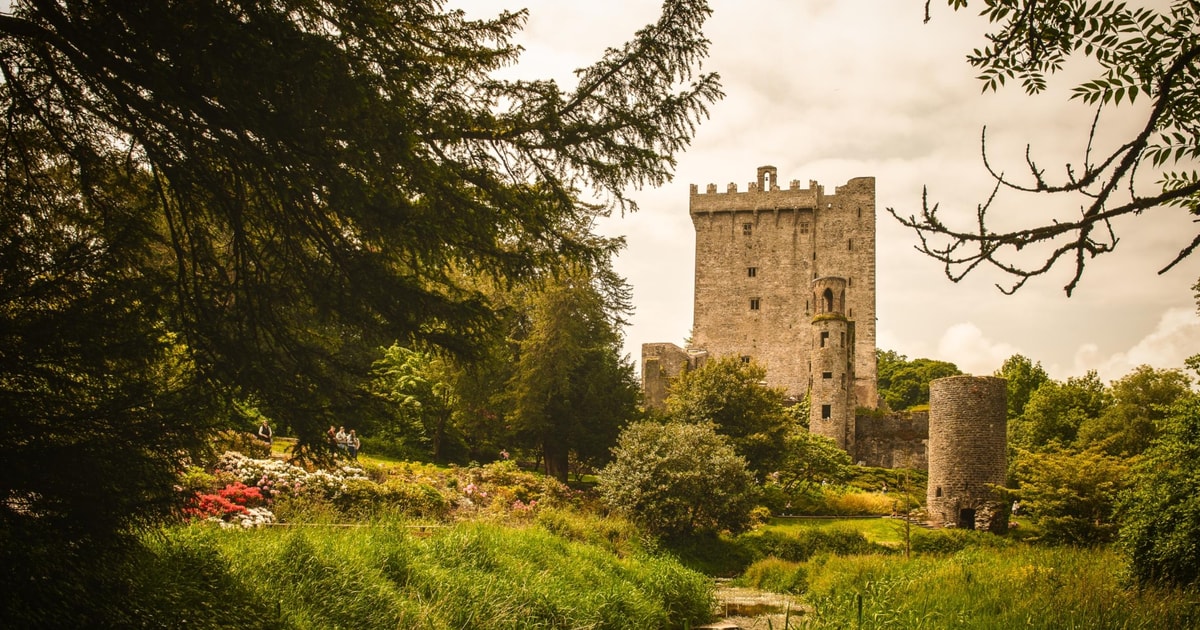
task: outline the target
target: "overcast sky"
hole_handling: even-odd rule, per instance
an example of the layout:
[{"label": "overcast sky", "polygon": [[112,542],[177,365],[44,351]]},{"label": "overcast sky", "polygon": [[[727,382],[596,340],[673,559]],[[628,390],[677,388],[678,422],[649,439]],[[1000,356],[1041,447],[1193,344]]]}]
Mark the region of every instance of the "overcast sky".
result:
[{"label": "overcast sky", "polygon": [[[1184,210],[1164,207],[1116,223],[1118,250],[1091,262],[1073,297],[1063,293],[1071,268],[1032,280],[1014,296],[1004,296],[994,285],[1007,279],[982,269],[956,284],[946,278],[940,265],[912,249],[918,239],[885,211],[891,206],[906,216],[920,211],[922,185],[941,206],[945,222],[967,227],[992,188],[980,156],[980,130],[987,125],[990,160],[1011,175],[1023,174],[1026,145],[1050,177],[1065,173],[1066,163],[1081,164],[1093,111],[1066,98],[1089,68],[1079,63],[1041,95],[1029,98],[1016,86],[985,95],[964,55],[981,43],[985,24],[972,13],[952,13],[943,1],[933,0],[933,21],[924,25],[921,0],[715,0],[705,31],[712,45],[703,69],[720,73],[726,97],[712,108],[689,149],[680,158],[673,183],[632,193],[641,211],[603,224],[604,233],[625,235],[629,244],[616,265],[632,286],[637,309],[626,332],[626,350],[636,362],[642,342],[683,342],[692,327],[694,234],[688,211],[688,184],[747,187],[761,164],[777,166],[780,182],[816,180],[830,191],[855,176],[876,177],[878,347],[907,355],[952,361],[967,373],[992,374],[1014,352],[1040,362],[1054,378],[1065,379],[1095,368],[1105,382],[1122,377],[1135,366],[1182,367],[1184,358],[1200,352],[1200,323],[1191,289],[1200,274],[1200,254],[1161,276],[1157,274],[1198,230]],[[571,70],[595,61],[607,46],[620,46],[637,29],[656,19],[661,5],[651,0],[452,0],[475,16],[527,6],[531,13],[520,43],[527,49],[518,71],[525,77],[553,77],[573,86]],[[1017,193],[1002,193],[995,206],[997,224],[1031,224],[1079,207],[1080,200],[1061,200],[1054,207]],[[1141,126],[1142,106],[1104,112],[1098,145],[1107,148]]]}]

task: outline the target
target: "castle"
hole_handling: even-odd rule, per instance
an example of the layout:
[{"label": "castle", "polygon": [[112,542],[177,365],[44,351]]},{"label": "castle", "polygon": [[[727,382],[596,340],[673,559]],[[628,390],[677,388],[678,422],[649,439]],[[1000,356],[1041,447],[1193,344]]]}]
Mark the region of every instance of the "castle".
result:
[{"label": "castle", "polygon": [[766,385],[782,388],[794,400],[809,395],[809,431],[831,438],[858,463],[871,466],[928,469],[928,514],[932,524],[1003,531],[1007,528],[1007,508],[993,489],[1004,484],[1006,468],[1006,388],[1003,378],[960,376],[932,381],[929,412],[880,413],[876,377],[875,180],[871,176],[851,179],[828,196],[815,180],[802,190],[797,180],[781,190],[774,166],[762,166],[744,193],[731,183],[723,194],[711,183],[704,194],[690,186],[690,213],[696,233],[694,320],[691,344],[685,349],[670,343],[643,343],[641,364],[644,399],[649,407],[663,406],[671,379],[713,357],[735,356],[766,367]]},{"label": "castle", "polygon": [[689,208],[696,235],[694,319],[692,343],[686,350],[665,342],[642,345],[642,385],[648,405],[661,406],[670,379],[685,369],[702,364],[707,357],[734,356],[766,367],[768,385],[782,388],[796,400],[810,392],[811,430],[833,439],[846,451],[854,453],[856,407],[877,407],[875,353],[875,182],[873,177],[854,178],[828,195],[817,181],[802,189],[796,179],[785,189],[779,188],[775,166],[762,166],[744,193],[733,183],[722,193],[711,183],[703,194],[692,184]]}]

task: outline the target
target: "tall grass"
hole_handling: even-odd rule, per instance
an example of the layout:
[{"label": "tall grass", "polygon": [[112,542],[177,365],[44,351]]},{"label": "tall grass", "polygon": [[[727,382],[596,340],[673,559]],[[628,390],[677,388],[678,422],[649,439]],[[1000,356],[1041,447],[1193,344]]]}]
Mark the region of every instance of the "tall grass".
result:
[{"label": "tall grass", "polygon": [[1194,592],[1171,590],[1137,590],[1123,587],[1120,559],[1111,551],[1062,548],[1040,548],[1018,545],[1005,548],[970,547],[952,554],[914,556],[910,561],[898,556],[816,557],[806,564],[808,591],[805,601],[813,607],[805,626],[812,628],[1065,628],[1192,628],[1200,624],[1200,600]]},{"label": "tall grass", "polygon": [[367,527],[313,527],[243,531],[224,531],[199,527],[175,528],[146,541],[152,555],[140,572],[158,584],[143,580],[137,590],[138,624],[149,627],[340,628],[406,627],[435,629],[602,628],[675,628],[704,622],[712,613],[712,586],[710,580],[671,559],[640,553],[619,557],[604,547],[570,540],[538,527],[515,528],[479,523],[442,528],[426,539],[415,537],[399,522],[379,522]]}]

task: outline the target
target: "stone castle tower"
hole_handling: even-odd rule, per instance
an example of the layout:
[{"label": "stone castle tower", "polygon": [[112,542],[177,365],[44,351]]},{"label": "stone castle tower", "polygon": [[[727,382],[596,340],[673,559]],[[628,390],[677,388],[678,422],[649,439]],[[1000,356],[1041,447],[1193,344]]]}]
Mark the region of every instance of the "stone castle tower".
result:
[{"label": "stone castle tower", "polygon": [[875,356],[875,182],[873,177],[854,178],[830,194],[812,180],[805,189],[794,179],[786,189],[779,188],[775,166],[762,166],[744,193],[733,183],[722,193],[711,183],[703,194],[691,185],[690,210],[696,237],[693,345],[685,350],[668,343],[644,344],[642,354],[643,388],[649,405],[661,405],[667,381],[688,366],[697,366],[708,357],[735,356],[764,365],[768,385],[783,388],[796,399],[812,390],[813,427],[853,453],[855,406],[875,407],[877,401]]},{"label": "stone castle tower", "polygon": [[1007,406],[1007,385],[1003,378],[961,375],[934,380],[930,384],[930,392],[927,508],[930,522],[936,525],[986,530],[1004,534],[1008,525],[1008,505],[1000,499],[994,488],[1004,486],[1006,474]]}]

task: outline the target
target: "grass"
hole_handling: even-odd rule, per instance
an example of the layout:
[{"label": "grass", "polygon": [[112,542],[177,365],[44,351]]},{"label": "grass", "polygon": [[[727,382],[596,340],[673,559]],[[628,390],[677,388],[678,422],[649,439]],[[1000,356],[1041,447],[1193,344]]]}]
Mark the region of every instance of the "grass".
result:
[{"label": "grass", "polygon": [[895,519],[882,518],[839,519],[833,518],[773,518],[761,530],[786,535],[796,536],[812,530],[850,530],[860,532],[869,542],[888,546],[898,547],[903,544],[903,521]]},{"label": "grass", "polygon": [[537,526],[518,528],[470,522],[440,529],[427,538],[413,536],[401,521],[379,521],[363,527],[303,527],[234,531],[198,526],[172,528],[146,539],[146,552],[133,572],[139,576],[131,600],[130,626],[170,627],[185,619],[189,627],[298,628],[383,627],[508,629],[527,628],[679,628],[708,621],[712,610],[712,582],[706,577],[687,569],[669,557],[641,553],[626,545],[624,557],[602,546],[572,540]]},{"label": "grass", "polygon": [[1112,551],[1100,549],[1048,548],[1016,545],[1005,548],[972,547],[953,554],[923,554],[906,561],[903,556],[817,557],[805,564],[808,590],[804,600],[813,607],[805,628],[1010,628],[1185,628],[1200,625],[1200,598],[1193,592],[1179,590],[1137,589],[1123,587],[1122,560]]}]

